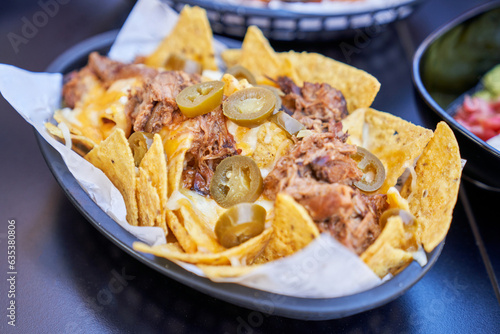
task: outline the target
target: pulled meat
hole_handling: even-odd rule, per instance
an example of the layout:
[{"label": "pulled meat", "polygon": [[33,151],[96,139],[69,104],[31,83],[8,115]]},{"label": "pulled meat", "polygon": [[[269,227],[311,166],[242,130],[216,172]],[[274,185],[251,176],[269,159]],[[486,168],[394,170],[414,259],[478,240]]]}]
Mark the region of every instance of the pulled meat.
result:
[{"label": "pulled meat", "polygon": [[347,137],[341,130],[341,122],[330,127],[330,132],[319,133],[315,132],[299,141],[287,154],[279,159],[274,168],[264,180],[264,195],[273,200],[278,192],[285,192],[292,196],[295,200],[306,208],[322,232],[328,232],[339,241],[358,255],[368,248],[380,233],[381,229],[378,223],[378,219],[381,213],[387,208],[386,195],[378,195],[368,196],[353,187],[352,183],[362,178],[362,172],[350,155],[356,152],[356,147],[345,143]]},{"label": "pulled meat", "polygon": [[348,115],[345,99],[340,91],[332,87],[326,83],[315,83],[305,82],[302,88],[298,87],[289,77],[278,77],[276,82],[285,94],[282,98],[283,106],[290,111],[292,116],[303,124],[309,129],[313,129],[322,132],[329,131],[329,126],[333,123],[339,121]]},{"label": "pulled meat", "polygon": [[97,52],[93,52],[89,56],[88,66],[96,75],[101,81],[105,87],[109,87],[113,82],[118,80],[139,77],[145,80],[150,79],[157,75],[159,73],[156,69],[148,67],[142,64],[127,64],[113,60],[105,56],[101,56]]},{"label": "pulled meat", "polygon": [[97,52],[93,52],[89,56],[88,64],[79,71],[73,71],[66,75],[64,79],[65,83],[63,87],[63,98],[67,107],[74,108],[77,102],[83,99],[93,86],[95,82],[100,82],[106,89],[114,82],[118,80],[137,77],[146,80],[155,76],[159,71],[140,64],[127,64],[112,60],[105,56],[101,56]]},{"label": "pulled meat", "polygon": [[344,245],[359,255],[363,253],[376,239],[379,235],[381,231],[378,221],[383,211],[387,209],[386,195],[377,194],[377,195],[366,196],[358,190],[347,187],[352,190],[343,194],[345,196],[343,206],[329,217],[321,221],[317,224],[320,232],[328,232]]},{"label": "pulled meat", "polygon": [[315,132],[297,142],[295,146],[284,156],[279,159],[274,168],[264,180],[264,194],[269,198],[274,200],[277,193],[294,186],[297,182],[300,183],[307,180],[329,184],[333,183],[350,184],[361,179],[362,175],[362,171],[358,168],[356,162],[350,158],[350,154],[356,153],[356,146],[345,144],[346,137],[348,136],[341,131],[342,123],[337,123],[331,132],[320,133]]},{"label": "pulled meat", "polygon": [[183,172],[183,179],[184,187],[191,189],[203,195],[208,195],[210,185],[215,169],[221,161],[227,157],[241,153],[236,148],[236,143],[233,137],[229,132],[226,125],[225,117],[220,106],[218,108],[206,114],[198,116],[193,119],[192,131],[195,137],[191,146],[186,155],[186,166]]},{"label": "pulled meat", "polygon": [[74,71],[64,76],[64,83],[62,91],[63,99],[66,106],[70,108],[74,108],[77,102],[83,100],[88,92],[89,92],[93,84],[97,79],[94,73],[88,67],[84,67],[79,71]]},{"label": "pulled meat", "polygon": [[125,108],[125,112],[132,121],[134,131],[144,131],[152,133],[158,132],[162,127],[185,120],[186,119],[180,111],[176,103],[175,98],[184,88],[199,83],[201,79],[198,74],[189,74],[179,71],[166,71],[159,73],[151,79],[145,82],[142,88],[130,94],[129,99]]}]

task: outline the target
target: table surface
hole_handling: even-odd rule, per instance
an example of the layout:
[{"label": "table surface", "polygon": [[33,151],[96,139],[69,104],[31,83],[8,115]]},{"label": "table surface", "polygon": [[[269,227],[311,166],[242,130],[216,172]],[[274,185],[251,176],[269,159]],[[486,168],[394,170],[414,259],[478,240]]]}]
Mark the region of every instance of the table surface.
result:
[{"label": "table surface", "polygon": [[[0,176],[0,250],[0,272],[3,278],[0,284],[0,332],[38,333],[141,332],[201,333],[209,332],[230,333],[306,332],[313,331],[318,333],[405,332],[468,332],[491,333],[500,331],[500,310],[496,277],[500,276],[500,230],[496,206],[500,201],[500,194],[482,190],[464,180],[454,214],[453,222],[440,258],[426,276],[401,297],[379,308],[339,320],[307,322],[263,314],[209,297],[160,274],[134,259],[103,236],[71,204],[51,174],[40,152],[31,127],[16,113],[4,99],[0,97],[0,109],[3,120],[0,124],[2,160]],[[410,18],[368,36],[363,32],[350,39],[326,43],[272,43],[277,50],[290,49],[316,51],[365,70],[377,77],[383,86],[372,107],[399,115],[417,124],[423,124],[424,120],[417,108],[410,67],[412,56],[417,46],[429,33],[463,12],[483,2],[474,0],[440,1],[426,1]],[[33,71],[41,71],[64,50],[89,37],[121,26],[133,6],[133,1],[119,0],[57,1],[8,1],[0,3],[0,63],[12,64]],[[15,220],[17,265],[16,290],[16,327],[7,324],[7,258],[8,220]],[[23,26],[43,10],[43,3],[56,3],[46,23],[16,42],[12,40],[13,33],[23,37]],[[119,275],[126,277],[120,289],[109,289]],[[351,52],[342,52],[341,44],[352,46]]]}]

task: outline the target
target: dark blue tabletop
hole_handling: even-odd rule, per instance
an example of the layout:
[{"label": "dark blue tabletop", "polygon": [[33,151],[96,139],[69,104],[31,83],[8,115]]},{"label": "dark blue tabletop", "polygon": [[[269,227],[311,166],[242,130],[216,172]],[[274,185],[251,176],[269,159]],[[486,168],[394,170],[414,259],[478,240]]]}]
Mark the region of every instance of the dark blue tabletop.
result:
[{"label": "dark blue tabletop", "polygon": [[[0,276],[0,333],[101,333],[105,332],[232,333],[272,333],[276,332],[355,333],[373,332],[392,333],[500,333],[500,310],[497,278],[500,274],[500,219],[497,212],[500,201],[500,194],[483,190],[464,180],[446,243],[438,261],[425,277],[400,298],[376,309],[339,320],[308,322],[274,316],[235,306],[202,294],[160,274],[132,258],[98,232],[68,200],[48,169],[37,145],[32,128],[0,97],[0,138],[2,157],[0,177]],[[436,28],[483,1],[461,0],[453,1],[435,0],[426,2],[408,20],[391,25],[383,31],[360,31],[358,35],[346,40],[320,43],[272,43],[277,50],[301,50],[316,51],[366,70],[376,76],[383,86],[372,107],[398,115],[418,124],[428,123],[417,110],[410,69],[412,55],[419,43]],[[54,58],[69,47],[89,37],[121,26],[134,2],[121,0],[43,1],[3,1],[0,5],[0,63],[9,63],[32,71],[43,71]],[[8,325],[7,241],[9,220],[15,220],[17,249],[16,312],[16,327]],[[57,4],[45,23],[23,38],[22,31],[26,21],[32,21],[47,2]]]}]

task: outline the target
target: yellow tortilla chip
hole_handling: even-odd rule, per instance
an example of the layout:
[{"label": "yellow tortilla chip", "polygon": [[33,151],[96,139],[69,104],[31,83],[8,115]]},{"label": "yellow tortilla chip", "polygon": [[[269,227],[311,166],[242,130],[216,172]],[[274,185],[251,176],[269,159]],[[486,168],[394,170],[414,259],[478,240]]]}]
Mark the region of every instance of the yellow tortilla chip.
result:
[{"label": "yellow tortilla chip", "polygon": [[191,146],[194,137],[189,127],[190,121],[186,121],[180,126],[171,130],[164,128],[159,133],[163,140],[164,149],[168,161],[167,165],[168,197],[172,196],[173,193],[181,188],[182,174],[184,167],[185,155]]},{"label": "yellow tortilla chip", "polygon": [[295,71],[290,62],[284,61],[280,59],[260,30],[260,29],[255,26],[250,26],[248,29],[244,38],[241,50],[241,55],[239,59],[239,64],[251,71],[259,84],[274,84],[265,77],[269,77],[275,79],[279,76],[284,75],[290,76],[293,80],[297,80],[298,78]]},{"label": "yellow tortilla chip", "polygon": [[445,122],[439,122],[434,135],[418,160],[415,168],[416,182],[414,188],[411,187],[411,180],[407,181],[402,190],[402,194],[412,192],[408,198],[410,211],[416,218],[421,228],[421,240],[425,250],[430,253],[445,237],[451,224],[453,209],[456,203],[460,184],[461,170],[461,159],[458,145],[453,132]]},{"label": "yellow tortilla chip", "polygon": [[219,265],[245,265],[252,264],[254,260],[262,251],[262,250],[267,244],[272,234],[272,229],[266,229],[259,235],[237,246],[230,248],[218,253],[199,253],[189,254],[180,252],[177,247],[172,246],[168,244],[155,246],[152,247],[139,242],[134,242],[133,246],[134,250],[152,254],[172,260],[176,260],[196,264]]},{"label": "yellow tortilla chip", "polygon": [[351,66],[324,56],[316,53],[311,53],[305,52],[299,53],[291,51],[286,53],[279,53],[280,59],[288,59],[297,73],[299,79],[296,83],[305,81],[315,83],[328,83],[333,87],[341,91],[346,101],[348,111],[351,112],[359,108],[366,108],[370,106],[375,98],[380,88],[380,84],[378,80],[368,73]]},{"label": "yellow tortilla chip", "polygon": [[[174,129],[163,128],[159,134],[163,141],[164,152],[167,157],[167,197],[171,200],[176,200],[180,193],[182,178],[182,174],[184,166],[185,154],[190,147],[193,139],[193,136],[188,127],[189,121]],[[166,218],[167,224],[182,248],[187,253],[193,253],[197,252],[197,246],[176,214],[168,208],[168,201],[167,203]]]},{"label": "yellow tortilla chip", "polygon": [[365,122],[365,114],[367,109],[363,108],[356,110],[350,114],[345,118],[341,120],[343,127],[343,131],[349,135],[347,139],[347,143],[352,145],[363,146],[363,133]]},{"label": "yellow tortilla chip", "polygon": [[180,222],[177,216],[171,211],[167,210],[166,214],[166,218],[168,226],[177,240],[180,246],[187,253],[196,253],[197,247],[196,243],[192,240],[190,236],[184,227]]},{"label": "yellow tortilla chip", "polygon": [[[80,155],[84,156],[91,150],[92,150],[95,145],[93,141],[88,138],[83,136],[70,133],[70,137],[71,141],[72,149]],[[46,130],[57,140],[65,145],[66,141],[63,132],[60,128],[51,123],[45,123]]]},{"label": "yellow tortilla chip", "polygon": [[263,168],[271,170],[275,163],[282,155],[286,153],[293,143],[288,137],[285,131],[272,122],[265,122],[259,129],[257,136],[257,144],[251,157],[257,164],[259,168]]},{"label": "yellow tortilla chip", "polygon": [[214,280],[229,278],[239,277],[249,273],[259,267],[259,265],[241,266],[236,266],[224,265],[220,266],[210,265],[197,265],[209,279]]},{"label": "yellow tortilla chip", "polygon": [[233,67],[239,63],[239,59],[241,56],[241,50],[239,49],[227,49],[223,51],[222,50],[221,57],[225,64],[227,68]]},{"label": "yellow tortilla chip", "polygon": [[368,125],[368,142],[366,148],[378,157],[383,163],[386,170],[386,180],[377,193],[386,193],[388,189],[396,184],[398,178],[402,175],[406,168],[412,166],[416,158],[420,155],[432,136],[433,132],[428,129],[415,125],[400,118],[387,113],[380,112],[372,109],[367,109],[365,116],[365,120]]},{"label": "yellow tortilla chip", "polygon": [[155,134],[153,142],[151,146],[144,156],[139,167],[139,176],[137,188],[137,194],[139,214],[139,224],[147,226],[157,226],[163,228],[166,234],[167,232],[166,220],[167,202],[167,164],[164,152],[162,139],[159,134]]},{"label": "yellow tortilla chip", "polygon": [[145,59],[145,64],[154,67],[163,67],[168,59],[173,54],[181,54],[189,59],[196,61],[201,64],[203,69],[214,70],[218,70],[215,59],[215,53],[212,40],[212,31],[206,15],[206,11],[198,6],[192,7],[186,5],[181,11],[176,25],[168,36],[163,40],[155,51]]},{"label": "yellow tortilla chip", "polygon": [[408,201],[404,198],[402,196],[397,190],[396,188],[392,187],[388,190],[387,195],[387,201],[389,205],[389,208],[397,208],[405,210],[409,212],[410,212],[409,205]]},{"label": "yellow tortilla chip", "polygon": [[388,219],[386,224],[381,233],[372,245],[361,255],[361,259],[381,278],[390,273],[394,274],[403,268],[413,260],[412,254],[406,251],[407,246],[406,239],[406,233],[403,221],[400,216],[393,216]]},{"label": "yellow tortilla chip", "polygon": [[103,171],[113,184],[120,192],[124,199],[127,211],[127,220],[129,224],[136,226],[138,223],[138,210],[136,198],[136,174],[134,160],[130,146],[123,130],[116,128],[106,139],[92,149],[85,157],[91,164]]},{"label": "yellow tortilla chip", "polygon": [[164,230],[166,231],[165,215],[162,215],[160,198],[159,198],[157,190],[153,185],[150,176],[144,169],[139,169],[139,176],[137,180],[137,195],[138,217],[138,226],[163,226],[165,224]]},{"label": "yellow tortilla chip", "polygon": [[198,252],[204,252],[215,253],[223,251],[225,248],[219,244],[216,237],[213,229],[206,222],[202,221],[203,215],[197,212],[197,211],[187,199],[180,199],[178,203],[180,207],[178,216],[183,224],[190,237],[197,245]]},{"label": "yellow tortilla chip", "polygon": [[[413,124],[391,114],[368,108],[364,110],[357,110],[355,114],[348,116],[349,120],[342,124],[346,125],[345,130],[350,133],[352,143],[361,144],[361,146],[367,149],[381,160],[386,170],[386,179],[383,185],[377,192],[385,194],[391,186],[396,185],[398,179],[403,173],[407,167],[412,167],[416,158],[420,155],[434,133],[430,130]],[[360,125],[359,121],[355,121],[351,118],[364,116],[363,129],[359,130]],[[354,124],[352,132],[349,126]]]},{"label": "yellow tortilla chip", "polygon": [[278,193],[275,203],[275,217],[273,223],[274,234],[264,252],[256,261],[256,263],[264,263],[290,255],[298,251],[306,246],[319,235],[319,230],[304,207],[299,204],[290,196],[284,193]]}]

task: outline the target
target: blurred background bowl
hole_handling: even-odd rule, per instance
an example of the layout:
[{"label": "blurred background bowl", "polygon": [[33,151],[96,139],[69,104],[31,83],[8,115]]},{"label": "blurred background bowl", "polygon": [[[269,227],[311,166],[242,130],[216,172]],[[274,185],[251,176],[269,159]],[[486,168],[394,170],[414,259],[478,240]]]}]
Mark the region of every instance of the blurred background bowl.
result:
[{"label": "blurred background bowl", "polygon": [[239,38],[243,38],[249,25],[257,25],[268,39],[283,41],[314,41],[338,39],[352,36],[359,29],[377,26],[384,26],[392,22],[403,19],[409,16],[423,0],[401,0],[383,1],[375,0],[349,1],[329,1],[325,0],[321,3],[287,2],[275,0],[271,2],[252,0],[163,0],[178,12],[186,5],[199,6],[206,10],[214,33]]},{"label": "blurred background bowl", "polygon": [[475,88],[479,83],[482,76],[500,62],[500,1],[493,1],[470,10],[437,30],[424,40],[414,55],[412,71],[414,84],[417,92],[417,101],[421,112],[426,119],[435,119],[429,122],[435,124],[435,120],[443,120],[449,124],[454,131],[460,146],[462,158],[467,160],[463,173],[465,178],[486,189],[500,192],[500,152],[472,133],[456,121],[453,117],[454,106],[463,98],[465,93]]}]

